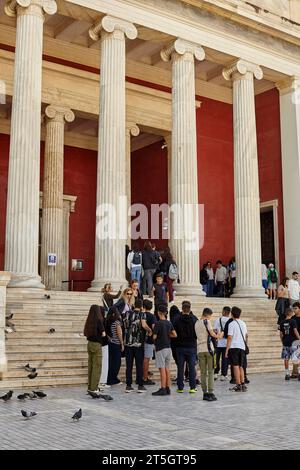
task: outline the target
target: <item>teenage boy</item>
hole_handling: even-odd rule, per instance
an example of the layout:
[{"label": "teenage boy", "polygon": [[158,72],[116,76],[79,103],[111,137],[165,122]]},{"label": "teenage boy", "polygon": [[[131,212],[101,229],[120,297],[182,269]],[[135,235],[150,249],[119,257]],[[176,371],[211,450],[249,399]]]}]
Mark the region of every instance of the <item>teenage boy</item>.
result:
[{"label": "teenage boy", "polygon": [[227,277],[227,271],[225,266],[223,266],[222,261],[218,260],[216,264],[217,264],[217,268],[215,274],[215,283],[217,291],[217,297],[224,297],[225,293],[225,285]]},{"label": "teenage boy", "polygon": [[146,322],[146,314],[142,310],[143,303],[139,298],[135,302],[135,307],[133,311],[127,311],[123,317],[124,338],[126,365],[126,388],[125,392],[128,393],[135,391],[132,385],[132,372],[134,359],[136,366],[136,379],[138,386],[138,392],[141,393],[147,391],[143,384],[143,367],[144,351],[145,331],[147,331],[149,335],[152,335],[152,331],[148,326]]},{"label": "teenage boy", "polygon": [[241,313],[241,309],[237,307],[233,307],[231,313],[233,320],[229,325],[228,330],[228,335],[227,340],[225,357],[228,358],[230,363],[233,367],[234,374],[236,386],[229,390],[237,392],[246,392],[247,388],[244,381],[244,369],[246,358],[246,348],[248,337],[246,324],[240,319]]},{"label": "teenage boy", "polygon": [[296,271],[292,273],[292,280],[291,278],[288,282],[288,284],[289,297],[290,303],[291,308],[295,302],[299,302],[300,292],[300,286],[298,280],[298,271],[297,273]]},{"label": "teenage boy", "polygon": [[157,313],[159,304],[160,305],[168,305],[168,289],[167,284],[163,282],[163,277],[165,276],[161,273],[158,273],[156,277],[156,282],[153,287],[152,294],[154,297],[155,313]]},{"label": "teenage boy", "polygon": [[[227,339],[223,336],[225,326],[229,319],[231,311],[231,307],[225,306],[222,312],[222,316],[215,320],[214,325],[214,332],[220,336],[222,336],[218,341],[216,351],[216,366],[214,372],[215,376],[215,380],[218,378],[219,371],[221,370],[221,375],[220,380],[222,381],[227,380],[228,364],[228,360],[225,356]],[[220,367],[220,359],[221,361],[221,368]]]},{"label": "teenage boy", "polygon": [[296,339],[300,340],[300,336],[297,327],[297,323],[293,317],[293,311],[290,307],[285,310],[285,320],[282,321],[279,326],[280,332],[280,336],[283,346],[281,358],[284,360],[285,374],[285,380],[290,380],[289,367],[289,361],[291,357],[293,352],[292,344]]},{"label": "teenage boy", "polygon": [[186,361],[188,363],[189,373],[189,377],[190,393],[196,393],[196,372],[195,367],[197,356],[197,338],[194,327],[197,319],[191,312],[191,303],[185,300],[182,304],[182,311],[181,313],[174,323],[174,328],[177,334],[177,379],[178,393],[183,393],[184,389],[184,366]]},{"label": "teenage boy", "polygon": [[[300,302],[295,302],[293,305],[293,309],[294,315],[293,319],[295,320],[297,327],[298,332],[300,335]],[[300,364],[293,364],[293,369],[292,373],[291,378],[298,378],[299,382],[300,380]]]},{"label": "teenage boy", "polygon": [[217,399],[214,394],[214,347],[211,338],[220,338],[221,334],[219,335],[214,332],[210,321],[213,313],[210,308],[204,308],[201,319],[195,323],[195,330],[197,338],[197,351],[199,363],[199,367],[201,372],[201,386],[203,393],[203,400],[208,401],[216,401]]},{"label": "teenage boy", "polygon": [[157,314],[159,319],[155,325],[153,338],[155,342],[156,360],[156,367],[159,368],[160,373],[161,387],[158,391],[152,393],[153,396],[163,396],[171,394],[170,385],[170,365],[172,356],[171,343],[171,338],[176,338],[176,333],[171,322],[167,320],[168,308],[163,304],[159,306]]},{"label": "teenage boy", "polygon": [[[144,347],[144,352],[143,375],[143,385],[155,385],[155,382],[149,378],[149,367],[150,359],[152,359],[153,355],[154,348],[153,335],[149,335],[147,332]],[[146,322],[149,328],[150,328],[152,332],[156,321],[155,315],[151,311],[153,306],[153,302],[146,298],[143,302],[143,309],[146,316]]]}]

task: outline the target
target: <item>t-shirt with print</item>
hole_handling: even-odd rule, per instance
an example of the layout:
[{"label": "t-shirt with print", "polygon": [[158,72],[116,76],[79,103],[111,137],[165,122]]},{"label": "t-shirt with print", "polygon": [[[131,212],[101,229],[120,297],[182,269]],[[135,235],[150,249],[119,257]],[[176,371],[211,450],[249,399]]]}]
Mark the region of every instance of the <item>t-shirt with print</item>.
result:
[{"label": "t-shirt with print", "polygon": [[280,324],[280,330],[283,334],[282,342],[284,347],[285,346],[290,347],[295,340],[297,339],[294,333],[294,329],[296,328],[297,330],[297,324],[294,318],[290,318],[292,319],[287,319],[282,321]]},{"label": "t-shirt with print", "polygon": [[[218,333],[223,332],[224,332],[225,326],[228,321],[230,318],[231,317],[222,316],[215,320],[214,325],[214,330],[218,332]],[[223,337],[224,338],[219,339],[217,345],[220,348],[226,348],[227,343],[227,339]]]},{"label": "t-shirt with print", "polygon": [[171,346],[171,341],[170,334],[174,329],[172,323],[168,320],[159,320],[155,325],[154,330],[154,334],[158,336],[157,337],[155,341],[155,346],[156,352],[157,352],[163,349],[170,348]]},{"label": "t-shirt with print", "polygon": [[241,320],[237,319],[235,319],[229,324],[228,331],[228,336],[232,336],[232,341],[229,349],[236,349],[234,348],[245,350],[245,344],[244,340],[246,341],[247,328],[245,322]]},{"label": "t-shirt with print", "polygon": [[145,341],[145,331],[142,326],[142,320],[146,320],[146,313],[135,310],[126,312],[123,316],[124,338],[124,342],[125,346],[136,347],[141,347]]},{"label": "t-shirt with print", "polygon": [[167,304],[167,292],[168,290],[166,282],[161,284],[154,284],[154,301],[156,306],[158,306],[161,304]]},{"label": "t-shirt with print", "polygon": [[[149,328],[153,331],[153,324],[154,326],[156,322],[156,318],[155,315],[150,312],[145,312],[146,316],[146,321]],[[153,336],[150,336],[146,335],[146,337],[145,342],[148,344],[154,344],[153,340]]]},{"label": "t-shirt with print", "polygon": [[[212,325],[210,321],[211,320],[207,320],[207,325],[206,323],[207,329],[205,327],[204,320],[200,319],[195,323],[195,330],[197,338],[197,353],[209,352],[208,347],[208,334],[207,330],[212,331]],[[211,345],[211,349],[213,349],[212,343]]]}]

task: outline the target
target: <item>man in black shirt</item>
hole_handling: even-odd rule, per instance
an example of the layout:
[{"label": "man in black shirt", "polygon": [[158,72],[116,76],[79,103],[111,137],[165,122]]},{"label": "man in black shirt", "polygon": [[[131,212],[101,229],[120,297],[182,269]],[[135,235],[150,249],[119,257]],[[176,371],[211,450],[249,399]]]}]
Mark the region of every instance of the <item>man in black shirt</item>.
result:
[{"label": "man in black shirt", "polygon": [[158,306],[158,314],[159,320],[156,324],[154,328],[154,333],[153,338],[155,342],[156,356],[156,366],[159,368],[161,380],[161,388],[156,392],[152,393],[152,395],[157,396],[171,395],[170,384],[170,371],[169,371],[172,354],[171,347],[171,338],[176,338],[176,333],[171,322],[167,320],[168,311],[166,306],[163,304]]},{"label": "man in black shirt", "polygon": [[167,284],[163,282],[163,275],[164,274],[160,273],[156,276],[156,282],[153,287],[154,300],[155,308],[155,312],[156,314],[158,310],[158,306],[163,305],[167,307],[168,303],[168,289]]},{"label": "man in black shirt", "polygon": [[296,339],[300,340],[300,336],[297,327],[297,323],[293,317],[293,311],[290,307],[285,310],[285,319],[281,322],[279,327],[280,331],[280,336],[283,346],[281,358],[284,360],[285,372],[285,380],[290,380],[289,367],[289,361],[292,355],[293,351],[292,344]]},{"label": "man in black shirt", "polygon": [[[293,319],[294,319],[297,325],[297,329],[299,334],[300,334],[300,302],[294,302],[293,305],[293,309],[294,315]],[[293,364],[293,368],[291,378],[293,378],[297,379],[297,377],[300,382],[300,364],[295,364],[297,363]]]},{"label": "man in black shirt", "polygon": [[[143,381],[144,385],[155,385],[155,382],[151,380],[148,376],[150,360],[153,356],[154,347],[153,336],[147,333],[145,340],[144,349],[144,354],[143,377]],[[146,298],[143,302],[143,310],[146,315],[146,322],[149,328],[150,328],[152,332],[156,321],[155,315],[151,312],[153,305],[152,301]]]}]

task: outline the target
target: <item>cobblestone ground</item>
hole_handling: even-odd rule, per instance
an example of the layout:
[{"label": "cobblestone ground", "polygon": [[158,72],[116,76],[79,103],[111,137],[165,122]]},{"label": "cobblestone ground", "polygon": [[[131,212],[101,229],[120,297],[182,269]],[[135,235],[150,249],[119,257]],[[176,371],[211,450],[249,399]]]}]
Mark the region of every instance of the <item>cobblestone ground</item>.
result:
[{"label": "cobblestone ground", "polygon": [[[176,395],[174,386],[170,397],[152,397],[151,392],[157,390],[157,386],[149,387],[146,394],[124,394],[124,385],[114,386],[109,393],[114,397],[113,401],[94,400],[87,395],[83,387],[43,389],[49,395],[43,399],[27,400],[21,404],[16,395],[22,391],[15,390],[12,399],[6,403],[0,401],[0,449],[108,449],[184,450],[205,449],[300,449],[299,428],[299,414],[296,408],[299,402],[300,382],[293,380],[285,382],[282,374],[250,375],[251,382],[247,393],[230,392],[228,382],[217,382],[215,392],[219,400],[211,403],[203,401],[201,391],[191,397],[188,392]],[[37,412],[37,416],[26,421],[19,412],[23,409]],[[82,407],[83,417],[79,422],[73,422],[71,418],[74,412]]]}]

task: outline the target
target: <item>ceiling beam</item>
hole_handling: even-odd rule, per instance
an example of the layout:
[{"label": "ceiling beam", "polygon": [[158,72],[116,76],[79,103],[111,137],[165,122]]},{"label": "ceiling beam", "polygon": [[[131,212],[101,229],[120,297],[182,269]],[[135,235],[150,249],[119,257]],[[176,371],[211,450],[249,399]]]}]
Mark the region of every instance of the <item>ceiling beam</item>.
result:
[{"label": "ceiling beam", "polygon": [[72,42],[73,39],[85,33],[87,34],[90,27],[91,27],[91,23],[86,21],[78,21],[76,20],[69,24],[57,34],[56,34],[55,38],[58,39],[66,41]]}]

